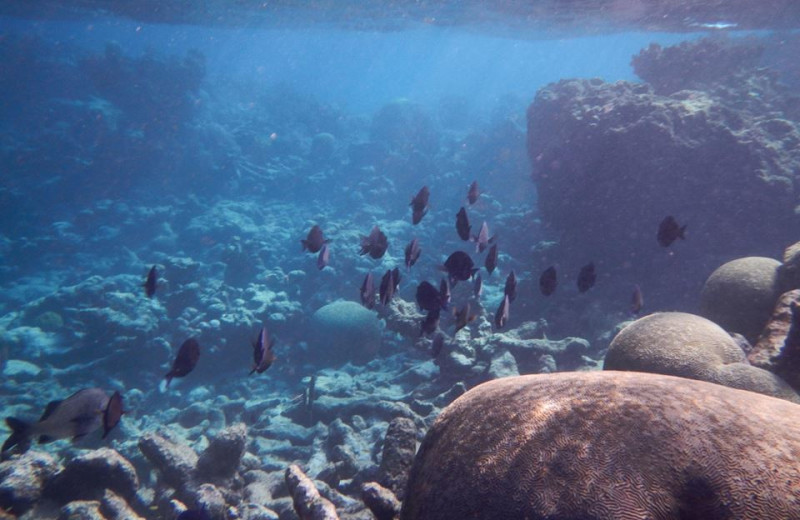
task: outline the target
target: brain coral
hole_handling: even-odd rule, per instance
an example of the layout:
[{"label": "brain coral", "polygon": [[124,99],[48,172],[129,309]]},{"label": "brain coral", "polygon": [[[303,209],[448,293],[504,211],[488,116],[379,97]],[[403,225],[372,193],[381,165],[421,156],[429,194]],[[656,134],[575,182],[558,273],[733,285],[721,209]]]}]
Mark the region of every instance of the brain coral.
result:
[{"label": "brain coral", "polygon": [[647,315],[625,327],[612,341],[604,361],[604,369],[609,370],[625,370],[657,373],[701,380],[799,402],[800,398],[788,384],[775,374],[749,364],[745,354],[729,334],[713,322],[696,315],[676,312],[664,312]]},{"label": "brain coral", "polygon": [[727,262],[715,270],[706,281],[701,294],[700,314],[716,323],[728,331],[742,333],[752,344],[756,341],[768,320],[778,298],[782,292],[779,282],[780,262],[774,259],[763,257],[746,257]]},{"label": "brain coral", "polygon": [[321,366],[336,366],[346,362],[363,363],[373,360],[381,345],[381,331],[380,322],[375,312],[367,309],[355,302],[341,300],[327,304],[315,312],[311,318],[309,343],[311,362]]},{"label": "brain coral", "polygon": [[401,520],[497,519],[690,520],[800,518],[800,429],[800,406],[782,400],[702,382],[662,375],[620,372],[578,372],[504,378],[483,384],[463,395],[443,411],[425,437],[413,464]]}]

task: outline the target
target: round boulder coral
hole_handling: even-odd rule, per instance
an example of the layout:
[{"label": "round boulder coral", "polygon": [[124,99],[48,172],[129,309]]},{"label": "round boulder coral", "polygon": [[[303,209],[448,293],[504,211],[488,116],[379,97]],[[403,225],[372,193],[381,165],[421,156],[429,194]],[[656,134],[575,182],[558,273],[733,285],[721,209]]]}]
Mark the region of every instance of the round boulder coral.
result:
[{"label": "round boulder coral", "polygon": [[714,271],[706,281],[701,293],[700,314],[718,324],[727,331],[740,333],[752,343],[756,341],[768,320],[776,302],[782,292],[779,277],[781,263],[774,259],[762,257],[746,257],[727,262]]},{"label": "round boulder coral", "polygon": [[423,440],[411,471],[401,515],[402,520],[479,518],[486,520],[519,518],[608,520],[626,518],[727,520],[731,519],[796,518],[800,469],[796,462],[800,447],[800,404],[702,382],[654,374],[615,372],[579,372],[511,377],[482,384],[459,398],[442,412]]},{"label": "round boulder coral", "polygon": [[348,362],[364,363],[373,359],[378,352],[381,342],[381,328],[377,314],[354,302],[341,300],[326,305],[315,312],[311,318],[309,346],[310,362],[320,366],[332,366]]},{"label": "round boulder coral", "polygon": [[654,313],[635,321],[620,331],[611,343],[604,361],[604,369],[611,370],[649,372],[701,380],[798,402],[800,398],[788,384],[776,375],[766,370],[752,366],[748,362],[745,354],[732,337],[716,324],[700,316],[676,312]]}]

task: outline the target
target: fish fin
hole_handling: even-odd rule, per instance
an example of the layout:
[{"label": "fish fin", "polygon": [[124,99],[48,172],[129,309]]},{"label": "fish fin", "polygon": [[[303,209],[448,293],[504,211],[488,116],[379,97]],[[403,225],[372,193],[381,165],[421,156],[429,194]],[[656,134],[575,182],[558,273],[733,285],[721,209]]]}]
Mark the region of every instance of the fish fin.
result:
[{"label": "fish fin", "polygon": [[6,417],[6,425],[13,431],[3,444],[0,452],[4,452],[10,449],[14,446],[20,443],[27,438],[27,433],[30,427],[28,423],[13,417]]},{"label": "fish fin", "polygon": [[38,439],[38,443],[41,444],[46,444],[51,442],[55,440],[55,438],[47,435],[40,435]]},{"label": "fish fin", "polygon": [[173,372],[171,371],[165,376],[166,382],[166,383],[165,387],[168,388],[170,383],[174,376]]},{"label": "fish fin", "polygon": [[39,420],[40,422],[45,420],[55,411],[62,401],[63,400],[56,400],[47,404],[45,409],[40,419]]}]

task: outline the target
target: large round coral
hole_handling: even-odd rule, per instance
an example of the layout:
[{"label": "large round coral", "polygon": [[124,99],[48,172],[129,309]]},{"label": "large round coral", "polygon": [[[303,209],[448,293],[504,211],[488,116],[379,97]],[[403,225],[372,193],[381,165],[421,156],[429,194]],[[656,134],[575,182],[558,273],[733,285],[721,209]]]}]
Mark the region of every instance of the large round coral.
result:
[{"label": "large round coral", "polygon": [[604,369],[609,370],[640,371],[669,375],[701,380],[799,402],[800,398],[780,377],[766,370],[752,366],[748,362],[745,354],[734,340],[720,327],[707,319],[691,314],[675,312],[665,312],[650,315],[635,321],[623,329],[612,341],[604,361]]},{"label": "large round coral", "polygon": [[697,520],[797,518],[800,493],[800,466],[796,463],[800,447],[800,406],[785,401],[698,381],[653,374],[616,372],[580,372],[505,378],[480,385],[446,407],[427,434],[412,465],[401,520],[522,519],[693,519]]},{"label": "large round coral", "polygon": [[700,314],[716,323],[729,332],[737,332],[746,337],[751,343],[755,342],[762,331],[782,291],[779,282],[779,275],[781,264],[778,260],[764,257],[746,257],[727,262],[715,270],[706,281],[701,294]]},{"label": "large round coral", "polygon": [[375,313],[354,302],[339,300],[323,306],[312,315],[309,331],[309,346],[310,362],[319,366],[337,366],[347,362],[365,363],[375,358],[381,344],[381,329],[379,319]]}]

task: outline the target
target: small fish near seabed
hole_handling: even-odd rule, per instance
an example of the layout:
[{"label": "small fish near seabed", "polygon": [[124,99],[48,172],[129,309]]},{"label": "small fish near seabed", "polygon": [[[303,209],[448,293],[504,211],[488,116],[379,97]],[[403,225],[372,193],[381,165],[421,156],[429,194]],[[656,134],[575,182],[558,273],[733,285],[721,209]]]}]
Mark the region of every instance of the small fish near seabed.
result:
[{"label": "small fish near seabed", "polygon": [[543,271],[539,279],[539,284],[540,292],[545,296],[551,296],[555,291],[558,284],[556,268],[553,265]]},{"label": "small fish near seabed", "polygon": [[368,309],[373,309],[375,304],[375,297],[374,278],[372,273],[370,272],[365,277],[360,289],[360,296],[362,305]]},{"label": "small fish near seabed", "polygon": [[322,249],[324,245],[331,241],[324,238],[323,231],[319,225],[314,225],[309,231],[306,239],[301,239],[300,241],[302,245],[302,250],[312,253],[317,253]]},{"label": "small fish near seabed", "polygon": [[495,326],[498,328],[503,328],[506,324],[509,318],[510,301],[508,295],[504,295],[503,300],[497,310],[495,316]]},{"label": "small fish near seabed", "polygon": [[156,292],[158,281],[158,273],[157,269],[154,264],[149,271],[143,286],[145,290],[145,293],[148,298],[152,298]]},{"label": "small fish near seabed", "polygon": [[471,313],[470,303],[466,303],[464,307],[454,312],[455,320],[455,328],[454,335],[463,328],[469,323],[476,319],[476,315]]},{"label": "small fish near seabed", "polygon": [[634,316],[638,316],[644,304],[643,295],[640,286],[636,284],[632,293],[630,311]]},{"label": "small fish near seabed", "polygon": [[317,261],[317,266],[319,270],[322,270],[329,265],[330,259],[330,249],[328,245],[324,244],[320,250]]},{"label": "small fish near seabed", "polygon": [[495,237],[489,237],[488,223],[484,221],[479,231],[478,235],[473,236],[472,240],[476,243],[476,253],[482,253],[488,246],[491,243],[495,240]]},{"label": "small fish near seabed", "polygon": [[435,359],[438,358],[441,353],[445,343],[445,335],[439,332],[432,341],[431,350],[431,357]]},{"label": "small fish near seabed", "polygon": [[577,281],[577,285],[579,292],[584,293],[593,287],[596,281],[596,271],[593,263],[589,263],[582,267],[579,273]]},{"label": "small fish near seabed", "polygon": [[495,269],[497,265],[498,253],[498,249],[497,244],[493,244],[489,250],[484,265],[489,274],[491,275]]},{"label": "small fish near seabed", "polygon": [[189,374],[195,367],[199,359],[200,353],[200,346],[196,339],[189,337],[181,346],[169,372],[165,376],[167,388],[174,377],[183,377]]},{"label": "small fish near seabed", "polygon": [[421,335],[426,335],[435,332],[438,327],[439,323],[440,313],[440,309],[436,309],[428,312],[421,324]]},{"label": "small fish near seabed", "polygon": [[430,283],[426,281],[422,281],[417,287],[416,292],[416,301],[420,309],[430,312],[438,312],[441,308],[441,298],[440,291]]},{"label": "small fish near seabed", "polygon": [[275,354],[272,350],[275,342],[274,338],[271,338],[266,327],[262,327],[257,338],[253,343],[253,355],[254,363],[249,375],[256,373],[260,374],[267,370],[272,365],[276,358]]},{"label": "small fish near seabed", "polygon": [[456,229],[459,236],[462,240],[467,241],[470,239],[470,232],[471,228],[467,214],[465,208],[462,206],[456,216]]},{"label": "small fish near seabed", "polygon": [[391,300],[394,294],[396,286],[392,270],[387,270],[383,276],[379,288],[379,300],[382,306],[387,306]]},{"label": "small fish near seabed", "polygon": [[458,281],[467,281],[479,270],[474,267],[474,263],[468,254],[462,251],[456,251],[448,257],[444,264],[444,269],[448,274],[451,286],[455,286]]},{"label": "small fish near seabed", "polygon": [[673,216],[666,216],[661,222],[658,229],[657,238],[658,243],[663,247],[669,247],[673,242],[679,238],[683,240],[685,239],[685,232],[687,225],[680,226]]},{"label": "small fish near seabed", "polygon": [[359,254],[362,255],[369,254],[370,257],[374,259],[380,259],[385,253],[388,248],[388,240],[386,236],[376,224],[373,228],[368,236],[362,236],[361,241],[361,249]]},{"label": "small fish near seabed", "polygon": [[451,299],[451,290],[449,282],[446,278],[442,278],[439,289],[441,307],[443,310],[447,310]]},{"label": "small fish near seabed", "polygon": [[470,205],[472,205],[476,203],[480,195],[479,185],[477,181],[473,181],[470,185],[468,189],[467,200]]},{"label": "small fish near seabed", "polygon": [[428,186],[423,186],[417,194],[417,195],[412,198],[410,205],[412,208],[412,222],[414,226],[419,223],[428,211],[430,192]]},{"label": "small fish near seabed", "polygon": [[405,254],[405,265],[408,270],[416,263],[419,258],[421,254],[421,250],[418,239],[414,238],[406,247],[404,252]]},{"label": "small fish near seabed", "polygon": [[504,295],[508,297],[509,302],[513,302],[516,298],[517,279],[514,271],[512,270],[507,277],[504,288]]},{"label": "small fish near seabed", "polygon": [[37,438],[40,444],[50,442],[57,439],[71,438],[77,440],[102,427],[104,428],[104,439],[119,422],[123,412],[121,395],[115,392],[113,402],[104,390],[97,388],[85,388],[64,399],[50,402],[39,420],[32,424],[13,417],[6,418],[6,423],[12,432],[1,447],[0,452],[5,452],[17,445],[22,453],[29,448],[31,439]]},{"label": "small fish near seabed", "polygon": [[480,274],[477,274],[474,279],[473,284],[473,294],[474,298],[478,298],[481,296],[483,288],[482,278]]}]

